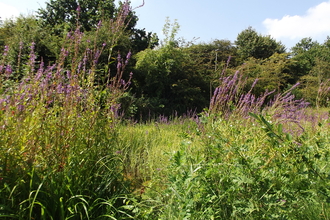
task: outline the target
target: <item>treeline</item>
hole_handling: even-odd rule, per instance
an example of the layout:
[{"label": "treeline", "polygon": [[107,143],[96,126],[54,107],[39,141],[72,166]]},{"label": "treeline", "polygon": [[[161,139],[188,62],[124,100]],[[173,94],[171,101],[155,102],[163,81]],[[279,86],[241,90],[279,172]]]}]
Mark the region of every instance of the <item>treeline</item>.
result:
[{"label": "treeline", "polygon": [[[299,41],[293,48],[289,49],[269,36],[262,35],[250,27],[238,34],[237,38],[234,43],[227,40],[216,40],[206,43],[187,42],[183,39],[177,38],[179,27],[177,22],[172,23],[167,19],[164,28],[165,39],[160,42],[156,34],[135,27],[139,19],[131,8],[122,9],[128,5],[121,3],[116,5],[114,0],[52,0],[46,4],[46,8],[39,9],[36,15],[23,16],[1,22],[0,31],[0,45],[4,50],[6,60],[0,59],[7,64],[5,68],[10,68],[10,80],[5,83],[1,83],[3,92],[18,82],[29,72],[31,56],[30,50],[32,45],[34,50],[33,56],[47,67],[60,62],[63,52],[63,45],[68,44],[68,38],[77,32],[81,33],[81,39],[76,39],[84,49],[66,45],[74,53],[65,59],[66,68],[74,73],[76,68],[82,68],[74,61],[86,57],[90,62],[83,65],[90,66],[97,66],[95,85],[95,89],[101,89],[110,77],[115,75],[123,62],[125,68],[123,79],[128,80],[133,73],[132,82],[128,91],[120,98],[121,110],[127,117],[134,117],[138,119],[144,119],[158,115],[164,115],[183,114],[191,110],[201,111],[209,106],[210,99],[221,78],[239,71],[250,86],[258,77],[258,82],[253,88],[253,93],[257,95],[269,91],[276,90],[281,93],[300,81],[300,85],[293,92],[297,98],[303,98],[316,107],[329,106],[330,52],[330,37],[326,39],[324,43],[319,43],[310,38],[305,38]],[[124,29],[114,30],[117,26],[122,28],[124,23]],[[121,15],[125,20],[118,19]],[[126,11],[128,15],[122,14]],[[246,90],[251,89],[247,86]]]}]

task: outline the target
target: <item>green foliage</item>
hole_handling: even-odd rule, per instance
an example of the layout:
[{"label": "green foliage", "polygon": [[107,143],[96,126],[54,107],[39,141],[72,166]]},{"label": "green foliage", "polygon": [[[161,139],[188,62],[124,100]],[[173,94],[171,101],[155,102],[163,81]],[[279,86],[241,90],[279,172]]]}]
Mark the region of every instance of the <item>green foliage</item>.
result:
[{"label": "green foliage", "polygon": [[285,51],[285,47],[279,42],[277,42],[269,36],[263,36],[259,34],[251,27],[248,27],[250,28],[244,30],[240,33],[239,33],[235,42],[235,43],[237,47],[240,58],[243,61],[250,57],[253,57],[257,59],[264,59],[269,57],[275,53],[284,53]]},{"label": "green foliage", "polygon": [[[99,64],[103,68],[104,72],[98,74],[98,83],[103,84],[107,81],[110,69],[113,75],[116,73],[116,65],[114,62],[118,50],[123,55],[129,52],[136,53],[147,48],[152,48],[159,43],[156,35],[139,29],[134,29],[137,19],[130,7],[120,3],[117,9],[113,1],[86,1],[80,2],[80,11],[76,11],[79,1],[57,1],[51,0],[45,9],[39,9],[39,17],[31,16],[21,16],[13,20],[7,20],[0,28],[0,46],[9,46],[11,52],[7,57],[7,61],[13,68],[18,79],[23,76],[24,65],[28,62],[29,57],[24,54],[28,53],[31,43],[35,43],[35,55],[47,65],[52,65],[59,59],[63,48],[67,46],[68,40],[74,31],[81,34],[79,41],[81,48],[72,48],[75,52],[75,56],[66,59],[78,59],[86,55],[86,48],[92,50],[105,46],[98,58]],[[125,76],[126,81],[130,76]],[[132,63],[130,68],[131,70],[134,63]]]},{"label": "green foliage", "polygon": [[229,57],[231,57],[229,65],[234,67],[235,63],[236,48],[232,45],[230,41],[226,40],[215,40],[209,43],[194,44],[184,49],[190,54],[190,55],[193,60],[196,67],[202,69],[199,71],[203,71],[208,75],[212,73],[207,74],[209,72],[214,73],[214,70],[222,71]]},{"label": "green foliage", "polygon": [[262,94],[266,91],[271,91],[275,90],[279,92],[283,91],[287,86],[288,84],[292,84],[296,83],[296,81],[291,74],[291,70],[292,60],[288,59],[288,54],[284,53],[280,54],[276,53],[266,59],[261,60],[259,59],[251,58],[246,61],[244,65],[242,65],[240,70],[244,75],[248,77],[248,90],[250,85],[252,85],[253,81],[257,78],[258,82],[253,90],[253,94],[258,95]]},{"label": "green foliage", "polygon": [[318,107],[327,106],[328,104],[327,98],[329,94],[329,87],[328,82],[330,75],[329,69],[330,55],[330,48],[327,43],[327,40],[324,44],[320,44],[314,41],[310,38],[304,38],[292,48],[293,58],[292,73],[297,76],[300,76],[300,80],[302,83],[302,88],[301,92],[303,97]]},{"label": "green foliage", "polygon": [[[327,219],[329,210],[329,197],[328,174],[329,150],[327,146],[330,140],[326,136],[327,127],[318,127],[314,133],[306,133],[302,136],[296,137],[288,133],[284,132],[281,124],[274,124],[261,115],[251,114],[251,120],[225,120],[209,118],[202,126],[203,133],[194,132],[178,135],[183,139],[175,152],[170,152],[171,157],[167,169],[158,173],[159,179],[156,172],[151,180],[145,183],[146,187],[141,196],[140,201],[132,201],[132,210],[138,210],[137,215],[139,219],[291,219]],[[310,140],[311,135],[316,135],[314,140]],[[157,189],[158,183],[162,186],[161,190]]]},{"label": "green foliage", "polygon": [[158,36],[154,33],[150,32],[146,32],[146,30],[144,29],[135,29],[130,37],[132,42],[131,45],[133,53],[134,54],[148,48],[152,49],[159,45],[159,41]]},{"label": "green foliage", "polygon": [[[112,1],[81,2],[80,12],[76,11],[77,1],[52,0],[39,14],[62,17],[50,29],[41,27],[38,19],[32,16],[6,21],[0,28],[0,44],[9,46],[2,55],[0,63],[0,218],[7,219],[329,219],[330,208],[329,163],[329,114],[325,117],[313,108],[309,116],[303,109],[305,102],[296,102],[291,92],[294,88],[275,96],[272,105],[262,108],[263,99],[253,96],[275,89],[282,91],[298,80],[302,80],[303,88],[296,92],[315,102],[318,107],[329,106],[329,38],[322,46],[306,38],[293,49],[293,57],[287,56],[281,44],[268,37],[261,36],[250,28],[240,34],[238,47],[233,47],[229,41],[215,41],[209,44],[188,45],[181,39],[175,38],[180,26],[176,23],[171,24],[168,19],[164,29],[166,37],[160,47],[155,48],[157,37],[143,30],[128,32],[135,23],[134,13],[122,18],[124,11],[115,9]],[[141,114],[141,118],[145,119],[152,114],[171,115],[175,109],[181,114],[195,108],[199,111],[206,106],[213,86],[218,84],[219,75],[229,90],[222,93],[225,102],[213,111],[205,109],[202,114],[170,119],[163,115],[146,123],[119,120],[118,114],[124,112],[129,117]],[[132,75],[125,73],[130,56],[122,57],[129,50],[142,52],[137,53],[132,92],[127,91]],[[257,102],[258,113],[238,114],[233,117],[227,117],[219,111],[225,107],[230,112],[244,110],[248,103],[252,106]],[[233,74],[235,66],[246,58],[245,64],[239,67],[243,75]],[[82,30],[77,22],[77,14],[83,19]],[[114,10],[104,12],[103,5]],[[51,14],[53,5],[59,13]],[[250,86],[255,78],[259,79],[258,83]],[[83,13],[87,6],[94,9]],[[56,60],[56,65],[46,68]]]},{"label": "green foliage", "polygon": [[315,64],[315,58],[318,56],[320,48],[320,44],[314,41],[313,42],[311,38],[303,38],[302,40],[295,45],[292,49],[293,59],[295,62],[295,67],[293,70],[293,74],[300,76],[303,76],[309,74],[309,73]]},{"label": "green foliage", "polygon": [[13,66],[15,71],[17,75],[21,75],[24,69],[24,65],[28,62],[29,57],[25,55],[29,53],[30,47],[32,42],[36,44],[35,52],[38,59],[42,58],[44,62],[48,64],[49,61],[54,61],[56,57],[60,52],[61,45],[62,39],[51,35],[44,29],[40,27],[38,21],[33,15],[25,17],[23,16],[18,17],[14,20],[7,20],[4,24],[2,28],[0,28],[1,33],[0,36],[3,42],[3,46],[9,46],[10,50],[7,62]]},{"label": "green foliage", "polygon": [[219,78],[224,70],[225,68],[228,73],[232,67],[236,65],[236,48],[232,45],[230,41],[226,40],[215,40],[209,43],[194,44],[188,47],[184,48],[185,52],[189,54],[192,66],[191,71],[198,73],[203,76],[204,81],[209,82],[209,85],[207,89],[210,93],[208,98],[212,97],[213,92],[214,88],[216,88]]},{"label": "green foliage", "polygon": [[[93,51],[81,42],[82,36],[80,31],[68,34],[56,64],[46,68],[43,62],[37,67],[38,60],[35,51],[35,43],[31,44],[29,53],[21,56],[28,56],[28,60],[22,71],[23,75],[21,79],[16,79],[9,58],[10,50],[6,47],[1,62],[0,122],[3,125],[0,130],[1,141],[0,166],[0,216],[4,218],[29,219],[94,219],[107,216],[113,218],[126,212],[118,210],[124,205],[124,199],[120,195],[130,193],[129,181],[124,179],[123,172],[123,161],[115,153],[113,141],[116,135],[118,100],[124,93],[127,88],[130,79],[124,83],[122,78],[126,60],[118,59],[117,75],[109,76],[109,82],[101,89],[96,84],[95,74],[101,70],[97,64],[100,55],[105,46],[94,44]],[[17,80],[8,88],[2,88],[13,79]],[[111,48],[115,45],[117,41],[112,41]],[[121,25],[115,27],[120,31]]]},{"label": "green foliage", "polygon": [[0,216],[10,216],[15,213],[14,217],[18,219],[92,219],[104,214],[115,216],[117,212],[115,207],[120,205],[120,195],[129,192],[128,184],[124,181],[122,173],[122,161],[115,154],[111,140],[116,135],[111,127],[111,122],[106,121],[96,115],[86,114],[76,117],[72,115],[67,118],[49,112],[45,117],[40,108],[22,121],[15,121],[15,116],[6,118],[6,128],[1,130],[1,136],[9,138],[2,141],[2,149],[3,153],[0,159],[0,164],[2,165],[0,194],[2,199]]},{"label": "green foliage", "polygon": [[135,67],[136,77],[133,82],[136,89],[137,95],[146,98],[144,110],[142,109],[145,115],[151,110],[155,114],[163,114],[170,115],[177,111],[181,114],[186,112],[187,110],[196,108],[200,110],[204,107],[207,102],[204,94],[208,92],[206,83],[203,79],[202,74],[195,72],[191,65],[191,60],[189,54],[182,48],[178,47],[178,42],[174,39],[178,28],[178,24],[174,23],[171,31],[169,29],[171,25],[167,23],[165,26],[164,32],[166,35],[165,41],[161,47],[156,49],[147,49],[136,54],[137,62]]},{"label": "green foliage", "polygon": [[38,17],[41,19],[43,27],[57,27],[60,32],[60,27],[68,31],[73,30],[77,26],[78,22],[82,24],[82,29],[85,31],[89,31],[95,28],[100,20],[109,20],[114,18],[115,11],[115,7],[114,0],[100,0],[94,1],[86,0],[82,1],[72,0],[49,0],[51,1],[46,3],[46,9],[39,9],[38,13]]}]

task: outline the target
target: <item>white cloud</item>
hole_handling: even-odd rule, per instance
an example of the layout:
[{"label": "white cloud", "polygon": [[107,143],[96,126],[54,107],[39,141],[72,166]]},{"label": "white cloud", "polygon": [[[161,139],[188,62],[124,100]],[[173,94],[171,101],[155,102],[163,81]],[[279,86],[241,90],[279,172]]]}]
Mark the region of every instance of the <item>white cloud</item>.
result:
[{"label": "white cloud", "polygon": [[326,36],[330,34],[330,1],[327,2],[324,2],[316,6],[309,9],[305,15],[295,15],[293,16],[287,15],[280,19],[272,19],[268,18],[263,21],[263,25],[266,27],[268,34],[276,39],[281,40],[299,40],[306,37],[312,37],[315,41],[322,37],[325,41]]},{"label": "white cloud", "polygon": [[0,17],[1,17],[0,19],[2,20],[15,17],[19,15],[20,13],[18,9],[14,7],[0,2]]}]

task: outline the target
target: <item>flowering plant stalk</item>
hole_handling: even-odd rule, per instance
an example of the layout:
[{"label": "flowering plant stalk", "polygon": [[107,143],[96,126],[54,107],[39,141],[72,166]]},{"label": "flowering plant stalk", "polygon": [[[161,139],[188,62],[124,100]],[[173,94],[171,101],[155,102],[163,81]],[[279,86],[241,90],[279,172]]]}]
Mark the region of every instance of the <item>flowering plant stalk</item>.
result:
[{"label": "flowering plant stalk", "polygon": [[249,113],[257,114],[261,114],[266,116],[275,122],[286,124],[285,129],[292,133],[301,134],[304,130],[301,124],[304,121],[309,121],[309,119],[306,115],[306,109],[310,104],[303,99],[296,99],[295,95],[291,92],[300,85],[297,83],[285,92],[277,94],[275,90],[271,91],[266,91],[262,94],[256,97],[253,93],[253,89],[259,80],[255,79],[250,88],[247,92],[243,92],[247,89],[247,78],[244,78],[243,74],[237,71],[232,75],[224,76],[224,71],[219,81],[219,85],[215,90],[210,102],[209,113],[211,115],[219,115],[227,119],[231,117],[245,118],[249,118]]},{"label": "flowering plant stalk", "polygon": [[[5,211],[0,210],[0,217],[9,216],[19,219],[74,219],[78,217],[86,219],[95,219],[102,215],[111,213],[115,208],[109,204],[115,204],[118,194],[129,191],[122,179],[120,159],[111,155],[112,148],[111,141],[115,132],[119,114],[120,104],[118,100],[129,87],[132,75],[124,82],[123,75],[132,53],[127,54],[126,58],[117,57],[117,72],[113,73],[101,66],[99,60],[103,52],[113,49],[116,45],[116,41],[99,43],[98,34],[104,22],[100,22],[96,28],[94,41],[88,41],[86,34],[81,32],[78,25],[76,29],[67,34],[63,46],[56,62],[47,66],[38,56],[35,51],[36,44],[32,42],[30,46],[29,59],[22,70],[25,74],[16,82],[15,76],[16,72],[7,60],[8,51],[12,48],[5,47],[0,63],[0,188],[0,198],[1,207],[5,207]],[[123,35],[126,23],[122,22],[130,8],[126,0],[120,16],[112,23],[114,32],[118,36],[117,40]],[[109,82],[101,85],[97,78],[100,72],[107,75]],[[12,86],[7,86],[10,81]]]}]

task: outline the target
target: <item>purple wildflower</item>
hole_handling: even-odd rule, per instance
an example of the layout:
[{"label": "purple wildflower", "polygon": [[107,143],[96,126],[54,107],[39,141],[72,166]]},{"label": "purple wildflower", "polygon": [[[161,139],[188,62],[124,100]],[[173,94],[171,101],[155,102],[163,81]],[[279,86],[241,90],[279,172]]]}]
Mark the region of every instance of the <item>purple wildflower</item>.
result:
[{"label": "purple wildflower", "polygon": [[18,111],[22,112],[24,109],[25,108],[24,105],[19,104],[17,107]]},{"label": "purple wildflower", "polygon": [[130,6],[128,1],[127,1],[123,4],[122,9],[122,15],[123,17],[127,17],[130,11]]},{"label": "purple wildflower", "polygon": [[3,56],[7,56],[8,54],[9,48],[10,47],[6,45],[4,51]]},{"label": "purple wildflower", "polygon": [[121,62],[118,62],[117,65],[117,70],[120,70],[122,66]]},{"label": "purple wildflower", "polygon": [[70,79],[71,79],[71,71],[67,70],[67,78]]},{"label": "purple wildflower", "polygon": [[127,65],[131,57],[131,53],[132,55],[131,51],[129,51],[126,57],[125,65]]},{"label": "purple wildflower", "polygon": [[37,74],[35,78],[37,79],[35,80],[39,80],[43,74],[44,70],[43,65],[44,67],[44,63],[42,61],[40,64],[39,70],[38,68]]},{"label": "purple wildflower", "polygon": [[72,35],[71,31],[67,33],[67,39],[69,39],[73,36]]},{"label": "purple wildflower", "polygon": [[35,42],[32,42],[30,48],[31,51],[34,51],[35,47]]},{"label": "purple wildflower", "polygon": [[12,69],[11,65],[7,65],[5,70],[5,74],[8,79],[12,73]]},{"label": "purple wildflower", "polygon": [[119,62],[121,62],[122,59],[120,53],[118,53],[117,60]]},{"label": "purple wildflower", "polygon": [[102,25],[102,21],[100,20],[97,25],[97,29],[99,29]]},{"label": "purple wildflower", "polygon": [[121,152],[123,151],[119,150],[114,153],[118,155],[121,154],[123,153]]}]

